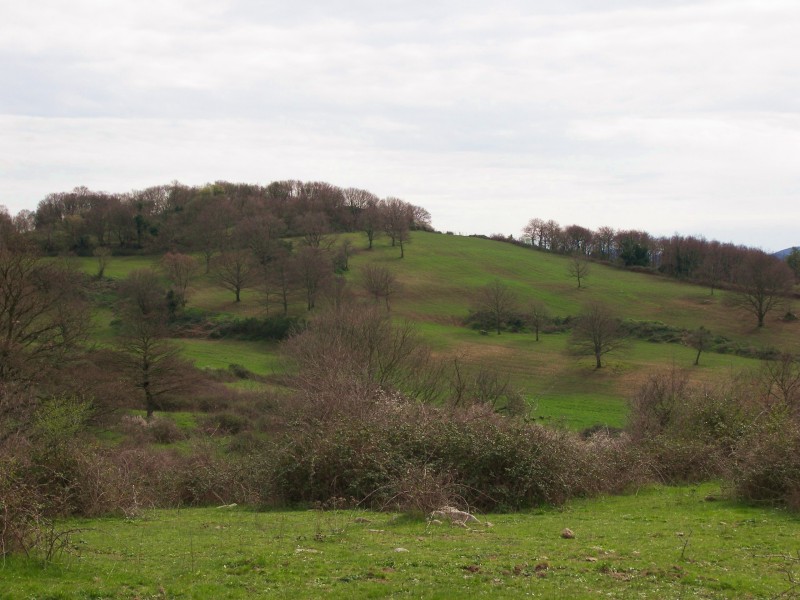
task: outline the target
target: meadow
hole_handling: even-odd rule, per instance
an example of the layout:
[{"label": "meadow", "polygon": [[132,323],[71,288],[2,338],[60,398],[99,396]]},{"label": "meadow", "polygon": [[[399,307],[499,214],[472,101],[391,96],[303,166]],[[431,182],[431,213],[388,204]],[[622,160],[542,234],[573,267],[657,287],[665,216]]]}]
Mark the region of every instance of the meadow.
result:
[{"label": "meadow", "polygon": [[[70,598],[366,598],[403,597],[430,598],[483,597],[597,598],[748,598],[797,597],[800,572],[797,537],[799,518],[778,509],[747,507],[724,500],[716,483],[696,486],[642,488],[628,495],[572,501],[559,508],[543,508],[511,514],[478,515],[480,523],[466,528],[434,524],[416,516],[335,508],[293,511],[260,511],[234,506],[214,508],[146,511],[134,518],[76,519],[62,524],[73,529],[72,548],[55,562],[44,564],[12,557],[0,562],[1,598]],[[575,534],[572,540],[560,536],[566,527]]]},{"label": "meadow", "polygon": [[[800,322],[784,322],[777,313],[770,316],[766,327],[758,329],[752,317],[727,305],[728,292],[717,290],[713,294],[705,287],[595,263],[580,290],[568,272],[569,258],[484,239],[415,231],[404,258],[381,237],[370,252],[363,249],[365,239],[355,234],[345,234],[356,250],[345,276],[354,295],[368,301],[368,295],[360,288],[360,269],[369,263],[386,266],[395,273],[401,288],[391,302],[391,314],[396,321],[410,320],[437,356],[450,360],[455,357],[467,365],[485,367],[505,375],[527,397],[534,417],[579,430],[597,424],[619,427],[624,424],[627,399],[652,371],[676,367],[690,370],[693,380],[710,383],[731,378],[732,374],[758,370],[759,361],[730,354],[703,353],[699,366],[693,366],[695,351],[683,345],[632,339],[625,349],[608,356],[606,368],[595,371],[591,358],[572,356],[568,351],[568,333],[542,334],[538,343],[530,333],[482,334],[463,325],[476,289],[496,279],[513,288],[523,309],[534,301],[543,303],[552,317],[576,317],[587,302],[598,301],[611,306],[621,318],[631,321],[656,322],[688,331],[702,326],[740,346],[757,350],[770,347],[800,352]],[[234,362],[261,376],[283,372],[278,344],[185,338],[177,340],[185,356],[201,368],[224,369]],[[211,275],[199,274],[190,285],[188,307],[213,320],[264,316],[279,313],[279,306],[266,303],[261,289],[245,289],[240,303],[234,302],[233,294],[219,286]],[[134,269],[158,265],[156,257],[114,257],[107,267],[106,276],[120,280]],[[113,340],[111,310],[103,309],[96,314],[95,339],[105,344]],[[301,298],[295,296],[289,313],[301,317],[309,316]],[[79,267],[90,274],[96,270],[95,259],[79,258]]]},{"label": "meadow", "polygon": [[[620,496],[569,497],[564,504],[498,514],[477,514],[481,522],[464,528],[429,521],[419,511],[379,512],[359,508],[360,504],[298,505],[293,509],[228,504],[193,509],[191,502],[209,504],[209,499],[180,501],[182,508],[158,509],[137,505],[124,516],[61,519],[40,530],[68,543],[51,556],[6,554],[0,563],[0,598],[236,598],[399,597],[686,598],[764,598],[800,596],[800,517],[782,507],[735,502],[730,488],[715,482],[673,486],[641,485]],[[402,287],[390,304],[394,322],[410,321],[437,358],[507,375],[529,403],[528,418],[552,427],[581,431],[600,424],[621,429],[628,422],[628,400],[649,374],[664,370],[687,370],[693,380],[712,386],[760,369],[760,360],[706,351],[694,367],[695,351],[682,344],[631,338],[623,350],[607,356],[603,369],[594,369],[593,359],[569,353],[569,331],[544,332],[537,342],[531,332],[485,333],[463,325],[476,289],[497,279],[516,291],[523,308],[534,301],[544,303],[552,317],[576,317],[588,301],[603,301],[628,322],[658,322],[673,330],[707,328],[743,348],[800,351],[800,324],[771,315],[765,328],[757,329],[753,318],[728,306],[725,292],[596,263],[580,290],[569,275],[567,258],[490,240],[415,232],[402,261],[385,240],[352,256],[346,278],[353,294],[362,301],[372,301],[360,285],[360,269],[369,263],[391,267]],[[172,340],[196,367],[209,372],[225,372],[224,385],[250,393],[285,392],[279,377],[288,369],[278,342],[209,338],[206,329],[189,327]],[[205,465],[233,464],[272,435],[269,428],[240,437],[203,424],[231,414],[206,414],[183,407],[157,416],[177,430],[176,439],[147,441],[145,429],[132,442],[123,431],[93,432],[99,448],[141,443],[141,456],[168,458],[184,468],[198,447],[208,452]],[[279,313],[259,289],[245,289],[239,303],[209,275],[197,274],[189,289],[187,310],[203,325]],[[91,340],[100,347],[115,344],[116,330],[112,285],[97,291]],[[113,257],[105,276],[117,282],[136,269],[158,265],[155,257]],[[299,293],[290,306],[291,316],[309,318]],[[78,258],[79,269],[94,274],[95,259]],[[236,421],[244,427],[254,422],[255,405]],[[565,527],[575,532],[572,540],[561,536]],[[350,234],[357,249],[365,240]],[[246,375],[232,380],[234,370]],[[129,407],[128,415],[144,414]]]}]

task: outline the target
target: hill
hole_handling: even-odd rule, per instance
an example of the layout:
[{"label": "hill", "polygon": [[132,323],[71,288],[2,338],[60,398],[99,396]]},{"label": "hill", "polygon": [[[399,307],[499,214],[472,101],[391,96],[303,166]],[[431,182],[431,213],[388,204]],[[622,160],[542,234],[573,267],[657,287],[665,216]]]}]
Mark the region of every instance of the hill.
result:
[{"label": "hill", "polygon": [[[599,301],[613,308],[617,315],[645,331],[666,330],[673,336],[703,326],[727,341],[726,348],[739,347],[756,353],[763,348],[777,348],[800,352],[800,325],[771,316],[765,329],[756,328],[754,320],[727,305],[728,293],[647,274],[595,263],[580,290],[569,274],[569,258],[496,241],[415,231],[402,260],[386,239],[377,239],[372,250],[366,250],[366,239],[356,234],[344,234],[356,250],[345,276],[349,287],[361,301],[371,301],[360,285],[361,270],[367,265],[385,266],[395,273],[401,289],[390,305],[394,320],[411,320],[438,356],[449,360],[456,356],[465,364],[508,375],[533,406],[535,416],[581,429],[599,423],[620,427],[624,420],[626,400],[651,371],[674,366],[691,369],[694,378],[708,382],[729,377],[731,372],[758,368],[758,361],[729,354],[705,353],[698,367],[692,367],[696,352],[680,343],[657,343],[646,339],[660,339],[656,332],[633,338],[625,351],[610,356],[607,367],[596,372],[590,359],[572,356],[567,350],[568,331],[544,334],[538,343],[529,332],[484,335],[463,325],[476,289],[496,279],[515,291],[523,308],[533,302],[543,302],[551,316],[563,320],[578,315],[586,302]],[[180,340],[184,353],[200,367],[225,368],[230,363],[243,364],[258,374],[280,372],[276,344],[223,340],[193,339]],[[233,301],[233,294],[219,287],[210,276],[197,277],[189,289],[189,307],[214,319],[257,317],[279,310],[266,304],[263,293],[255,289],[244,290],[240,304]],[[154,259],[141,257],[114,257],[106,270],[108,276],[119,279],[132,269],[152,264]],[[101,312],[99,338],[110,335],[111,311]],[[291,315],[308,316],[304,303],[296,296],[290,306]],[[91,272],[95,267],[92,259],[79,259],[84,270]]]},{"label": "hill", "polygon": [[786,257],[790,255],[795,248],[799,248],[800,246],[793,246],[795,247],[790,247],[779,251],[772,254],[774,256],[781,259],[785,259]]}]

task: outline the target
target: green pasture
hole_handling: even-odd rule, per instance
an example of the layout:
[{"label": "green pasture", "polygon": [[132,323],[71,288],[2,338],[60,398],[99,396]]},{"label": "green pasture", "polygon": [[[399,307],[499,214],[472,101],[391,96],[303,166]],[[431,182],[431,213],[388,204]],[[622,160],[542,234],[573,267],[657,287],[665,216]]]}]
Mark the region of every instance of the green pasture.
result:
[{"label": "green pasture", "polygon": [[[718,486],[707,484],[694,487],[646,488],[629,495],[574,501],[562,507],[498,515],[477,515],[482,522],[466,528],[428,523],[421,518],[353,510],[258,512],[237,507],[145,511],[138,519],[109,518],[65,521],[58,526],[73,529],[70,552],[47,564],[17,556],[0,562],[1,598],[221,598],[491,598],[760,598],[795,597],[800,576],[800,519],[781,510],[743,506],[723,499]],[[575,534],[572,540],[560,536],[566,527]]]},{"label": "green pasture", "polygon": [[[531,400],[536,416],[577,427],[598,423],[619,426],[624,418],[626,400],[647,375],[658,369],[688,368],[695,380],[712,383],[739,372],[758,368],[758,361],[708,352],[702,354],[699,367],[692,366],[696,352],[682,345],[632,341],[625,350],[607,356],[605,368],[595,372],[592,358],[572,356],[567,349],[567,334],[543,334],[537,343],[531,333],[484,335],[463,326],[474,290],[498,277],[517,292],[523,305],[543,301],[552,316],[577,315],[586,302],[597,300],[612,306],[622,318],[646,321],[659,321],[673,327],[693,329],[703,325],[716,334],[753,348],[776,347],[800,352],[800,322],[782,322],[774,314],[762,330],[753,327],[753,318],[726,305],[723,291],[711,295],[708,289],[660,277],[594,264],[582,290],[568,275],[568,258],[493,241],[414,231],[403,260],[385,238],[378,239],[373,250],[366,251],[363,237],[351,234],[355,251],[346,275],[350,288],[361,301],[371,301],[360,285],[360,268],[369,263],[379,263],[395,270],[401,289],[391,303],[391,314],[396,321],[411,320],[437,357],[449,359],[457,356],[466,366],[489,368],[507,376]],[[179,339],[184,355],[201,368],[224,369],[234,362],[261,376],[282,372],[277,345],[227,340]],[[200,309],[209,319],[259,317],[279,312],[277,305],[267,305],[262,289],[244,289],[241,303],[235,303],[233,293],[221,287],[211,275],[197,274],[188,291],[189,308]],[[154,257],[112,257],[106,272],[109,277],[122,278],[133,269],[158,265]],[[102,344],[113,342],[112,309],[106,305],[94,311],[94,340]],[[307,315],[302,294],[296,293],[289,312],[296,315]],[[77,258],[80,268],[91,273],[96,269],[96,258]]]},{"label": "green pasture", "polygon": [[232,364],[237,364],[258,375],[270,375],[283,370],[277,350],[277,344],[270,342],[255,342],[235,340],[182,339],[174,339],[173,342],[180,347],[183,355],[201,369],[226,369]]}]

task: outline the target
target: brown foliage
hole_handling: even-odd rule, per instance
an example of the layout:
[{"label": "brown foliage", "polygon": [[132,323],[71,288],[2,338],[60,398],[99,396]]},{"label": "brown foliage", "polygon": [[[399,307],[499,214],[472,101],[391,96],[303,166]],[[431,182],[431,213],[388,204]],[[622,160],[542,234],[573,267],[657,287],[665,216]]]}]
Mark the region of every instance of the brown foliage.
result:
[{"label": "brown foliage", "polygon": [[571,350],[577,354],[594,356],[597,370],[602,367],[602,356],[621,348],[625,343],[625,335],[621,328],[619,319],[609,308],[602,304],[595,302],[587,305],[581,314],[574,329],[570,343]]},{"label": "brown foliage", "polygon": [[0,355],[0,381],[37,379],[42,377],[44,370],[63,363],[85,338],[89,321],[88,308],[82,297],[81,277],[65,264],[45,261],[25,247],[10,247],[2,245],[0,249]]},{"label": "brown foliage", "polygon": [[295,382],[309,402],[318,416],[350,409],[345,406],[352,399],[370,398],[378,389],[394,389],[422,399],[431,397],[438,392],[435,384],[436,366],[431,359],[429,350],[409,323],[393,324],[384,312],[375,307],[360,305],[343,305],[326,310],[310,323],[306,330],[290,338],[284,345],[284,352],[298,367]]}]

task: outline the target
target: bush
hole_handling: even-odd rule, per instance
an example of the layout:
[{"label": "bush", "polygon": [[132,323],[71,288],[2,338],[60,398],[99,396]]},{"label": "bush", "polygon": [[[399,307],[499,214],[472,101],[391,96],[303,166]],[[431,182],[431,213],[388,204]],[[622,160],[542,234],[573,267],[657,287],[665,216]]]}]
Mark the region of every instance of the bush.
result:
[{"label": "bush", "polygon": [[155,418],[148,425],[148,429],[151,437],[154,442],[162,444],[172,444],[185,438],[184,433],[175,422],[168,418]]},{"label": "bush", "polygon": [[753,431],[751,435],[743,439],[735,451],[733,464],[728,474],[735,496],[743,501],[785,505],[794,510],[800,511],[800,425],[783,413],[770,414],[766,421]]},{"label": "bush", "polygon": [[684,371],[674,369],[650,376],[631,399],[628,428],[633,441],[649,458],[653,476],[661,482],[668,483],[705,480],[720,476],[727,472],[733,451],[750,434],[758,409],[751,396],[751,390],[734,382],[714,388],[693,385]]},{"label": "bush", "polygon": [[302,329],[305,323],[302,318],[277,315],[264,318],[253,318],[239,319],[220,323],[211,334],[211,338],[232,338],[255,341],[264,340],[284,340],[293,332]]},{"label": "bush", "polygon": [[336,419],[295,430],[281,442],[282,453],[277,457],[275,479],[277,496],[290,503],[324,501],[332,497],[356,497],[372,508],[394,507],[422,511],[448,498],[454,503],[486,510],[516,509],[544,504],[560,504],[572,497],[619,489],[635,478],[631,454],[625,451],[622,442],[606,439],[586,444],[575,434],[498,416],[490,408],[473,406],[466,410],[451,411],[407,404],[375,405],[371,417],[363,419]]},{"label": "bush", "polygon": [[205,432],[212,435],[216,434],[223,435],[234,435],[243,431],[249,427],[249,420],[247,417],[237,413],[227,411],[211,414],[202,419],[202,427]]}]

